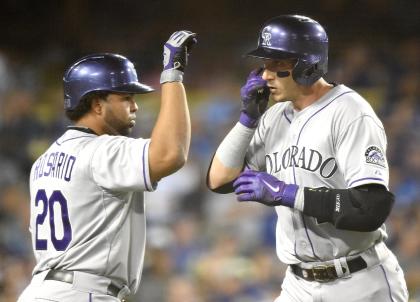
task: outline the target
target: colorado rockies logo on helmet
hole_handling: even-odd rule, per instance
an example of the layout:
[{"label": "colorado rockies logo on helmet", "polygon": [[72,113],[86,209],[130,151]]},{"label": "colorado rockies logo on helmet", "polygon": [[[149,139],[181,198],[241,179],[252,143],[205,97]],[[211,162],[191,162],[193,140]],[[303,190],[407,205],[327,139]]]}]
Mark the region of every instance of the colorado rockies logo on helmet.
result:
[{"label": "colorado rockies logo on helmet", "polygon": [[385,167],[385,160],[384,156],[382,152],[378,147],[374,146],[369,146],[371,147],[368,147],[365,153],[366,161],[368,163],[378,165],[382,167]]},{"label": "colorado rockies logo on helmet", "polygon": [[261,40],[261,45],[266,46],[271,46],[271,33],[266,31],[269,31],[266,29],[264,29],[261,35],[262,41]]}]

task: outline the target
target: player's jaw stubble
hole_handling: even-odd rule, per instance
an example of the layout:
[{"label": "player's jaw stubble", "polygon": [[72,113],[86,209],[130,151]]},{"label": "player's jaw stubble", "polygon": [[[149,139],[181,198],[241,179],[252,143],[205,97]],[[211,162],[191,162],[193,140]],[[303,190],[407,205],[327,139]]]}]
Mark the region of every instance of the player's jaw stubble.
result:
[{"label": "player's jaw stubble", "polygon": [[107,113],[104,118],[104,124],[106,133],[110,135],[118,135],[127,136],[131,133],[132,129],[135,125],[135,121],[134,118],[126,117],[128,118],[122,118],[117,116],[112,110],[108,110]]}]

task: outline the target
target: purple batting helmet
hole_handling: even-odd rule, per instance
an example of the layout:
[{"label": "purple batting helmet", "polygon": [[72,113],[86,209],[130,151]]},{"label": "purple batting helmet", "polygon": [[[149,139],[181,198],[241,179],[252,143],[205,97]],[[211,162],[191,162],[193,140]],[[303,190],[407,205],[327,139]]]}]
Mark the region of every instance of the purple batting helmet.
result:
[{"label": "purple batting helmet", "polygon": [[259,34],[258,47],[246,55],[259,58],[276,59],[280,59],[293,58],[298,60],[292,72],[292,76],[295,81],[302,85],[311,85],[328,72],[328,37],[323,27],[316,21],[308,17],[297,15],[282,15],[268,20],[263,26]]},{"label": "purple batting helmet", "polygon": [[107,53],[100,53],[86,56],[80,59],[67,70],[63,78],[64,90],[64,109],[71,110],[75,108],[83,97],[90,92],[97,91],[103,91],[140,94],[148,93],[154,91],[152,88],[139,82],[136,71],[132,62],[123,56],[117,54]]}]

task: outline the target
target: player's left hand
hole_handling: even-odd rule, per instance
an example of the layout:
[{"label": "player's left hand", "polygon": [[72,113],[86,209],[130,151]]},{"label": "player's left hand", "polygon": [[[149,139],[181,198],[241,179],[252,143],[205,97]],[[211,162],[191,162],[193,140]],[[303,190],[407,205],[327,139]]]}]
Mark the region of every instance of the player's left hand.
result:
[{"label": "player's left hand", "polygon": [[265,111],[267,107],[270,93],[267,83],[261,75],[264,69],[260,68],[252,71],[249,75],[246,83],[241,89],[241,98],[242,104],[240,122],[245,126],[249,128],[256,128],[258,121],[261,116]]},{"label": "player's left hand", "polygon": [[168,40],[164,45],[163,62],[163,70],[174,69],[183,72],[188,62],[188,56],[191,50],[193,45],[197,43],[197,34],[186,30],[182,30],[173,33]]},{"label": "player's left hand", "polygon": [[298,190],[298,186],[293,184],[286,184],[272,175],[265,172],[261,172],[249,170],[241,173],[240,175],[233,184],[238,201],[256,201],[269,206],[274,206],[283,205],[294,208],[295,198]]}]

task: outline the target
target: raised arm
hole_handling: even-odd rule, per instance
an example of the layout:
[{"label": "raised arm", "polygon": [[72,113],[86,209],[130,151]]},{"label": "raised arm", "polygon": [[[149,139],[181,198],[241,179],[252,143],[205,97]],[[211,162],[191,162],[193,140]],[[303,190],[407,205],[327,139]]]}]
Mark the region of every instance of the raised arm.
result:
[{"label": "raised arm", "polygon": [[[228,134],[224,139],[218,148],[212,161],[209,168],[207,180],[207,184],[210,189],[220,193],[224,193],[232,191],[230,184],[239,174],[243,170],[245,155],[255,131],[260,117],[267,107],[269,94],[269,90],[265,82],[261,77],[261,68],[250,73],[246,83],[241,89],[241,98],[242,104],[241,113],[239,121]],[[226,184],[230,188],[223,188]]]},{"label": "raised arm", "polygon": [[187,159],[189,150],[191,135],[191,125],[186,93],[182,82],[184,69],[186,66],[189,53],[193,44],[197,43],[196,34],[188,31],[179,31],[174,33],[164,45],[164,69],[161,75],[160,83],[162,84],[161,107],[156,123],[152,132],[149,150],[149,163],[150,177],[152,181],[157,181],[166,176],[173,173],[182,167],[185,163]]}]

